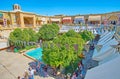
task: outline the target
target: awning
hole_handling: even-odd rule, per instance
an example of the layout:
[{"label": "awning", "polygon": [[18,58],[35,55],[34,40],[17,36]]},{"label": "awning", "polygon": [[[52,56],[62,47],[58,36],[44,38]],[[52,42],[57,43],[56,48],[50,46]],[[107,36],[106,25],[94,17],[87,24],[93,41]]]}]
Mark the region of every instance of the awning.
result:
[{"label": "awning", "polygon": [[56,18],[51,18],[51,21],[56,21],[54,22],[58,21],[57,22],[59,21],[60,23],[60,19]]},{"label": "awning", "polygon": [[101,21],[101,16],[97,15],[99,16],[89,16],[88,21]]},{"label": "awning", "polygon": [[74,20],[79,21],[83,21],[84,20],[84,16],[76,16],[74,19]]},{"label": "awning", "polygon": [[74,23],[78,23],[79,24],[80,23],[84,23],[85,22],[83,18],[75,18],[74,21]]},{"label": "awning", "polygon": [[[105,58],[109,57],[113,52],[114,54],[114,51],[112,47],[109,45],[117,45],[118,43],[115,39],[111,39],[113,35],[110,35],[108,36],[101,40],[103,41],[99,42],[98,41],[98,45],[103,45],[103,46],[99,52],[98,53],[96,49],[95,48],[94,53],[92,59],[98,61],[103,61]],[[106,39],[107,39],[107,40],[106,41]]]},{"label": "awning", "polygon": [[74,22],[84,22],[84,18],[76,18],[75,17]]},{"label": "awning", "polygon": [[87,71],[87,73],[85,77],[85,79],[120,79],[120,55],[117,55],[119,56],[113,59],[108,62],[98,66]]},{"label": "awning", "polygon": [[110,16],[108,20],[111,21],[118,21],[118,17],[114,15],[113,15],[111,16]]},{"label": "awning", "polygon": [[64,17],[63,20],[66,19],[73,19],[70,17]]}]

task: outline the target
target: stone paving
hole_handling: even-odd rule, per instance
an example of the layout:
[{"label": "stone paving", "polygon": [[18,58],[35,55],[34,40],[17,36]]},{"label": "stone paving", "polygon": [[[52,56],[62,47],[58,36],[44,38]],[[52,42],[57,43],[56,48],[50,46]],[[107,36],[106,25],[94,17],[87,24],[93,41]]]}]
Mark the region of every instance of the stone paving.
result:
[{"label": "stone paving", "polygon": [[[18,75],[19,76],[23,77],[23,75],[26,69],[27,71],[29,67],[28,63],[32,62],[34,61],[26,57],[21,54],[11,52],[1,51],[0,52],[0,79],[17,79]],[[54,79],[50,77],[48,77],[44,78],[37,75],[35,75],[35,79]]]},{"label": "stone paving", "polygon": [[7,42],[5,41],[0,41],[0,49],[6,48],[7,46]]},{"label": "stone paving", "polygon": [[[12,52],[0,51],[0,66],[1,64],[0,69],[2,72],[0,72],[0,79],[14,79],[18,76],[23,76],[24,71],[28,69],[26,68],[30,67],[28,66],[28,62],[29,62],[33,61],[25,57],[21,54],[13,53]],[[4,72],[4,76],[3,74]]]}]

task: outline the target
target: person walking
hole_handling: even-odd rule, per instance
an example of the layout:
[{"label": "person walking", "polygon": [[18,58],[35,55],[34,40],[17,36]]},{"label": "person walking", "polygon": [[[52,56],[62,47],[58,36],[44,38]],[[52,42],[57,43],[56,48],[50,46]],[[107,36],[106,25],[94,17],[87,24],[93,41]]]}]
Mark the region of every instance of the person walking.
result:
[{"label": "person walking", "polygon": [[74,72],[71,79],[77,79],[76,74],[75,72]]},{"label": "person walking", "polygon": [[31,68],[30,66],[29,71],[29,79],[34,79],[34,74],[36,70]]},{"label": "person walking", "polygon": [[27,71],[25,71],[24,74],[24,79],[28,79],[29,75]]}]

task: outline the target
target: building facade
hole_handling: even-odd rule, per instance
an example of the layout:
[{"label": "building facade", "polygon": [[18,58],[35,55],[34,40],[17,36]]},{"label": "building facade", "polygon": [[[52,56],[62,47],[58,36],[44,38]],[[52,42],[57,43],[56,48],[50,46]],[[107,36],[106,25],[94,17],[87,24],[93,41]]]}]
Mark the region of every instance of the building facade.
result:
[{"label": "building facade", "polygon": [[20,6],[18,4],[14,4],[13,6],[13,10],[11,11],[0,11],[0,27],[3,28],[33,28],[40,27],[44,24],[52,23],[56,23],[60,25],[74,25],[78,24],[82,25],[95,26],[93,25],[98,26],[102,24],[106,26],[111,24],[112,25],[120,25],[120,12],[114,12],[103,14],[97,14],[83,15],[67,16],[63,15],[55,16],[44,16],[33,13],[27,12],[22,11]]}]

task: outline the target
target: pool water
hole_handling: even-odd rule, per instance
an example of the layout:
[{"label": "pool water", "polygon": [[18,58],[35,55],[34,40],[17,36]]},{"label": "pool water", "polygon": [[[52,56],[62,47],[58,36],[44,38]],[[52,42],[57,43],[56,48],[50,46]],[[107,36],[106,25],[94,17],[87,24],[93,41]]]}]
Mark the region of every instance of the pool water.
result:
[{"label": "pool water", "polygon": [[35,49],[30,51],[25,54],[37,60],[43,61],[42,60],[42,48],[37,48]]}]

